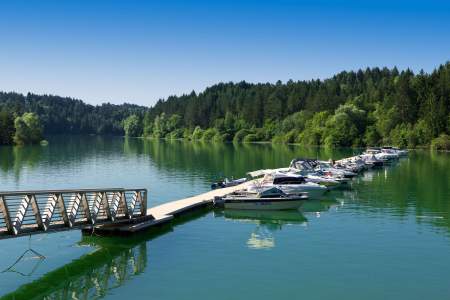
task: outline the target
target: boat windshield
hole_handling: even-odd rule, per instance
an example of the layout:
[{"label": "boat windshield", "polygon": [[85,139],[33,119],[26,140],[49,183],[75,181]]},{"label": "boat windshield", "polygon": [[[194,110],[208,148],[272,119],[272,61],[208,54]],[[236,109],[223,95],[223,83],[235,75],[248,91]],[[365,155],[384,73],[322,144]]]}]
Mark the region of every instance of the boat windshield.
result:
[{"label": "boat windshield", "polygon": [[258,197],[261,198],[275,198],[284,196],[285,194],[284,192],[277,188],[273,187],[273,188],[268,189],[259,193],[258,192]]},{"label": "boat windshield", "polygon": [[274,178],[273,183],[274,184],[303,184],[305,181],[304,177],[297,176],[299,177],[289,176],[287,177],[278,177]]}]

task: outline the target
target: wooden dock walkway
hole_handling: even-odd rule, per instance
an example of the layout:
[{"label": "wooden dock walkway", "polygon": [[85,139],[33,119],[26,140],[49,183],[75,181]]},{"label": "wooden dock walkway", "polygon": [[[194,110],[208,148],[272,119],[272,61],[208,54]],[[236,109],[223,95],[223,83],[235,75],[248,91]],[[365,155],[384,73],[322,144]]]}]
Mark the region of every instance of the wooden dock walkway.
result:
[{"label": "wooden dock walkway", "polygon": [[[223,188],[214,190],[198,195],[182,199],[169,202],[147,209],[147,216],[152,216],[154,218],[124,225],[122,224],[108,224],[95,226],[94,231],[98,234],[119,234],[124,235],[140,231],[155,226],[167,223],[174,219],[176,217],[186,212],[199,208],[205,207],[212,204],[215,197],[222,197],[235,191],[245,189],[250,182],[246,182],[232,187]],[[82,231],[86,233],[92,232],[92,227],[87,227]]]},{"label": "wooden dock walkway", "polygon": [[204,206],[208,204],[212,204],[215,197],[222,197],[235,191],[243,189],[249,184],[247,183],[242,184],[230,187],[213,190],[202,194],[187,198],[166,203],[147,209],[147,214],[153,215],[156,219],[163,218],[166,216],[174,216],[184,212],[200,206]]}]

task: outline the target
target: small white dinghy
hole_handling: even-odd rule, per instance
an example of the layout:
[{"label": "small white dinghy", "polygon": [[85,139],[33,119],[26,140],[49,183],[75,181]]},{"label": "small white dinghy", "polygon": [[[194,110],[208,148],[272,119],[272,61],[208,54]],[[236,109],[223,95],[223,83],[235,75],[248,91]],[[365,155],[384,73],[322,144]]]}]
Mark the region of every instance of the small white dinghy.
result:
[{"label": "small white dinghy", "polygon": [[224,197],[215,199],[214,204],[218,206],[222,206],[226,209],[255,210],[283,210],[298,209],[308,197],[307,193],[303,193],[292,195],[288,195],[281,190],[275,187],[273,187],[257,193],[254,192],[242,191],[232,193]]}]

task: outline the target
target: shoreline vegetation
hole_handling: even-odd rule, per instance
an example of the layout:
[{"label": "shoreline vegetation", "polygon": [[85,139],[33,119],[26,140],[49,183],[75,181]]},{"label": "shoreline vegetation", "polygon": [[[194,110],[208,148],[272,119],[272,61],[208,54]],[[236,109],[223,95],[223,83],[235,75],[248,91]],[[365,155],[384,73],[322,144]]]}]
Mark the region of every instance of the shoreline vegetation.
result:
[{"label": "shoreline vegetation", "polygon": [[[130,104],[114,105],[109,103],[93,106],[76,99],[47,95],[0,93],[0,144],[12,143],[23,144],[36,142],[34,127],[42,123],[40,134],[75,134],[124,135],[132,137],[175,139],[210,142],[231,142],[240,143],[261,142],[284,143],[332,147],[356,147],[390,145],[406,148],[420,148],[427,147],[438,150],[450,150],[450,61],[427,73],[422,71],[417,74],[408,69],[403,71],[385,68],[368,68],[364,70],[341,72],[326,80],[295,81],[253,84],[245,82],[233,83],[220,83],[210,87],[198,94],[194,92],[180,96],[171,96],[164,100],[159,100],[152,108]],[[33,117],[27,126],[33,135],[11,134],[11,118],[16,131],[24,126],[15,123],[16,118],[24,118],[26,113],[33,113]]]},{"label": "shoreline vegetation", "polygon": [[42,145],[46,145],[49,143],[43,139],[43,129],[39,117],[34,113],[27,112],[23,114],[18,116],[14,116],[13,114],[9,114],[5,111],[0,111],[0,145],[5,144],[15,144],[17,145],[34,144],[40,143]]},{"label": "shoreline vegetation", "polygon": [[[342,147],[329,148],[325,145],[306,145],[299,143],[292,142],[292,143],[287,142],[277,143],[273,141],[259,141],[245,142],[235,143],[232,141],[222,141],[218,143],[245,145],[246,144],[253,144],[270,145],[275,144],[282,145],[303,146],[324,148],[327,149],[350,148],[359,149],[363,151],[366,146],[362,146]],[[160,140],[168,142],[174,141],[175,142],[186,142],[203,143],[207,142],[200,140],[193,140],[181,138],[156,138],[151,136],[147,137],[141,136],[127,136],[125,135],[122,137],[127,138],[147,140]],[[413,148],[409,148],[407,147],[403,149],[410,150],[425,150],[429,149],[434,150],[441,152],[450,152],[450,148],[434,147],[430,145],[417,145]],[[210,142],[214,143],[214,141],[207,141],[209,144]],[[383,145],[377,145],[381,147]]]}]

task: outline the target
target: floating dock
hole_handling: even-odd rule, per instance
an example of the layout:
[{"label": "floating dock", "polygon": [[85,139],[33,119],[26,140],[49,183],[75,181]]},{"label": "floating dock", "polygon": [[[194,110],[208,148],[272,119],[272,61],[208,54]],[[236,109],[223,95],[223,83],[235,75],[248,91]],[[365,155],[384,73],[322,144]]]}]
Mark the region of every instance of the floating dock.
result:
[{"label": "floating dock", "polygon": [[250,182],[246,182],[235,186],[213,190],[199,195],[169,202],[147,209],[147,216],[152,216],[152,219],[142,220],[137,219],[133,222],[128,224],[105,224],[94,226],[88,226],[83,229],[83,233],[92,233],[93,231],[97,234],[103,235],[109,235],[114,234],[125,235],[141,231],[146,229],[152,227],[168,223],[178,216],[190,211],[212,205],[213,201],[215,197],[222,197],[238,190],[245,189]]}]

